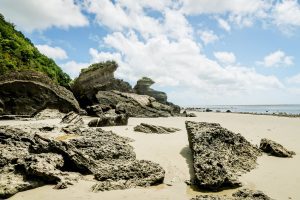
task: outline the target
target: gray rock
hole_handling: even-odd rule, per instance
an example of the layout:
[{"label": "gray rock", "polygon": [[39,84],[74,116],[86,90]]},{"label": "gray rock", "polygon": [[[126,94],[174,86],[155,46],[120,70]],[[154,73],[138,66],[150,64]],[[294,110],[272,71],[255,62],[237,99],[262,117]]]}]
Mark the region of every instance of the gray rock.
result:
[{"label": "gray rock", "polygon": [[55,109],[45,109],[41,111],[34,116],[36,119],[41,120],[49,119],[62,118],[65,114],[60,112],[59,110]]},{"label": "gray rock", "polygon": [[150,86],[154,84],[155,82],[151,79],[147,77],[142,77],[144,78],[139,79],[136,84],[134,88],[134,90],[137,94],[146,95],[153,97],[159,102],[165,104],[167,101],[167,97],[166,93],[160,91],[156,91],[156,90],[150,88]]},{"label": "gray rock", "polygon": [[91,120],[88,124],[89,127],[97,127],[114,126],[118,126],[127,125],[128,123],[128,118],[129,118],[127,114],[117,114],[113,115],[104,115],[96,119]]},{"label": "gray rock", "polygon": [[78,114],[72,111],[72,112],[67,113],[63,118],[62,117],[61,123],[71,124],[82,125],[84,124],[82,117]]},{"label": "gray rock", "polygon": [[193,156],[193,165],[196,179],[195,181],[198,186],[209,190],[220,190],[224,187],[234,187],[241,186],[241,184],[238,180],[238,175],[247,172],[254,168],[255,169],[257,156],[261,155],[259,150],[248,142],[244,137],[239,134],[236,134],[220,126],[220,124],[214,123],[198,122],[186,121],[186,127],[188,135],[189,143]]},{"label": "gray rock", "polygon": [[180,129],[176,128],[167,127],[151,125],[152,124],[141,123],[141,124],[134,127],[134,131],[146,133],[150,133],[163,134],[167,134],[172,133],[178,131],[180,131]]},{"label": "gray rock", "polygon": [[21,72],[15,72],[8,74],[0,76],[0,100],[2,103],[2,115],[28,115],[32,116],[44,109],[48,108],[57,109],[62,112],[66,113],[72,111],[79,111],[79,105],[75,98],[71,92],[65,88],[54,83],[46,76],[42,74],[37,72],[32,72],[25,71]]},{"label": "gray rock", "polygon": [[296,152],[290,151],[288,150],[281,145],[271,140],[264,138],[260,140],[260,149],[264,152],[277,157],[291,157],[296,154],[294,153]]}]

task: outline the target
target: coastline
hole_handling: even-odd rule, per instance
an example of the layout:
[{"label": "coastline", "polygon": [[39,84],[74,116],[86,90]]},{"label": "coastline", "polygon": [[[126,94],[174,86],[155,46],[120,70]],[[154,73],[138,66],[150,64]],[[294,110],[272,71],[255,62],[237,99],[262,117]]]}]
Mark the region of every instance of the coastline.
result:
[{"label": "coastline", "polygon": [[[271,139],[296,152],[295,156],[289,159],[285,158],[278,158],[265,155],[259,157],[257,168],[248,173],[241,176],[244,187],[261,190],[273,198],[282,200],[289,199],[300,199],[300,195],[298,189],[300,186],[300,177],[297,166],[300,166],[300,148],[297,141],[300,141],[300,134],[295,130],[300,130],[300,119],[296,118],[279,118],[275,116],[229,113],[199,112],[195,112],[198,117],[188,118],[180,117],[158,118],[130,118],[127,126],[122,126],[106,127],[102,129],[112,131],[119,135],[129,137],[135,140],[131,144],[133,147],[138,159],[147,159],[158,163],[166,170],[166,174],[164,184],[147,188],[140,188],[94,193],[90,191],[90,187],[94,182],[90,180],[84,180],[64,190],[53,190],[53,186],[49,185],[19,193],[9,199],[29,199],[33,200],[38,199],[100,199],[134,199],[138,196],[141,200],[160,199],[189,199],[197,195],[204,194],[204,192],[199,191],[185,184],[185,181],[190,179],[193,173],[191,156],[188,144],[187,136],[184,123],[186,120],[212,122],[220,123],[224,127],[236,133],[240,133],[254,145],[258,145],[261,138],[265,137]],[[180,128],[181,131],[166,135],[147,134],[134,132],[133,127],[142,122],[171,127]],[[56,124],[58,120],[31,121],[22,121],[22,124],[33,123],[41,123]],[[0,125],[11,124],[19,124],[19,121],[0,121]],[[215,194],[232,194],[236,189],[226,190]],[[84,117],[85,124],[92,118],[90,117]]]}]

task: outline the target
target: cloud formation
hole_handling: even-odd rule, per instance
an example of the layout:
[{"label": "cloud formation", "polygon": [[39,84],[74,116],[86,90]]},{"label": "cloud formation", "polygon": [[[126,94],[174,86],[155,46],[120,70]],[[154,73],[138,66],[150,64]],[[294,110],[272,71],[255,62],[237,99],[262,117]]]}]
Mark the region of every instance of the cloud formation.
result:
[{"label": "cloud formation", "polygon": [[53,59],[60,60],[66,59],[68,58],[67,54],[65,50],[59,47],[52,47],[48,45],[35,45],[41,53]]},{"label": "cloud formation", "polygon": [[274,52],[273,52],[268,55],[264,57],[263,61],[257,62],[260,64],[266,67],[283,67],[292,66],[294,64],[293,61],[293,57],[291,56],[287,56],[284,51],[278,50]]}]

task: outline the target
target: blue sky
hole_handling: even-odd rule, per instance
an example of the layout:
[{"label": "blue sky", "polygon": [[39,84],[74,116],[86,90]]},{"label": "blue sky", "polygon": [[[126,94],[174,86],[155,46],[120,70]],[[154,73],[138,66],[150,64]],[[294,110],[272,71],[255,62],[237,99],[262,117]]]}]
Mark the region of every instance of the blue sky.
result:
[{"label": "blue sky", "polygon": [[14,0],[0,0],[0,12],[30,39],[42,53],[52,58],[73,78],[77,77],[81,69],[95,62],[110,60],[115,60],[120,64],[115,76],[133,84],[142,76],[147,76],[155,80],[154,88],[167,92],[170,101],[183,105],[232,104],[280,104],[299,103],[300,91],[300,59],[300,3],[295,0],[147,0],[53,0],[46,1],[38,0],[18,1]]}]

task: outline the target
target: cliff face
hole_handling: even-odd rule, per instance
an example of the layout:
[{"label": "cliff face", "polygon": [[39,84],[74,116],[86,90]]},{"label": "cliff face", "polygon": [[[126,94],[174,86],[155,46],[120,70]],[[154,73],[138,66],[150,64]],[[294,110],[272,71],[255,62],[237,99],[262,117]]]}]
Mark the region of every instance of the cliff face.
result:
[{"label": "cliff face", "polygon": [[130,84],[122,80],[114,78],[114,73],[118,67],[117,63],[113,61],[106,61],[108,62],[97,63],[90,66],[86,69],[83,69],[77,79],[76,78],[72,86],[72,90],[75,96],[78,100],[81,106],[85,108],[87,106],[97,103],[95,96],[98,91],[104,91],[117,90],[123,92],[132,92],[132,88],[131,88]]},{"label": "cliff face", "polygon": [[33,45],[29,39],[25,37],[22,33],[16,30],[13,25],[5,21],[4,17],[0,13],[0,75],[4,75],[13,71],[19,71],[28,70],[41,72],[46,75],[52,80],[57,83],[63,86],[68,86],[69,82],[71,81],[70,77],[59,68],[53,60],[40,53],[37,48]]},{"label": "cliff face", "polygon": [[166,103],[167,101],[167,97],[166,93],[159,91],[154,90],[149,87],[155,83],[152,79],[151,79],[147,77],[144,77],[139,80],[138,79],[136,86],[135,84],[134,90],[137,94],[146,95],[153,97],[158,101],[161,103]]}]

